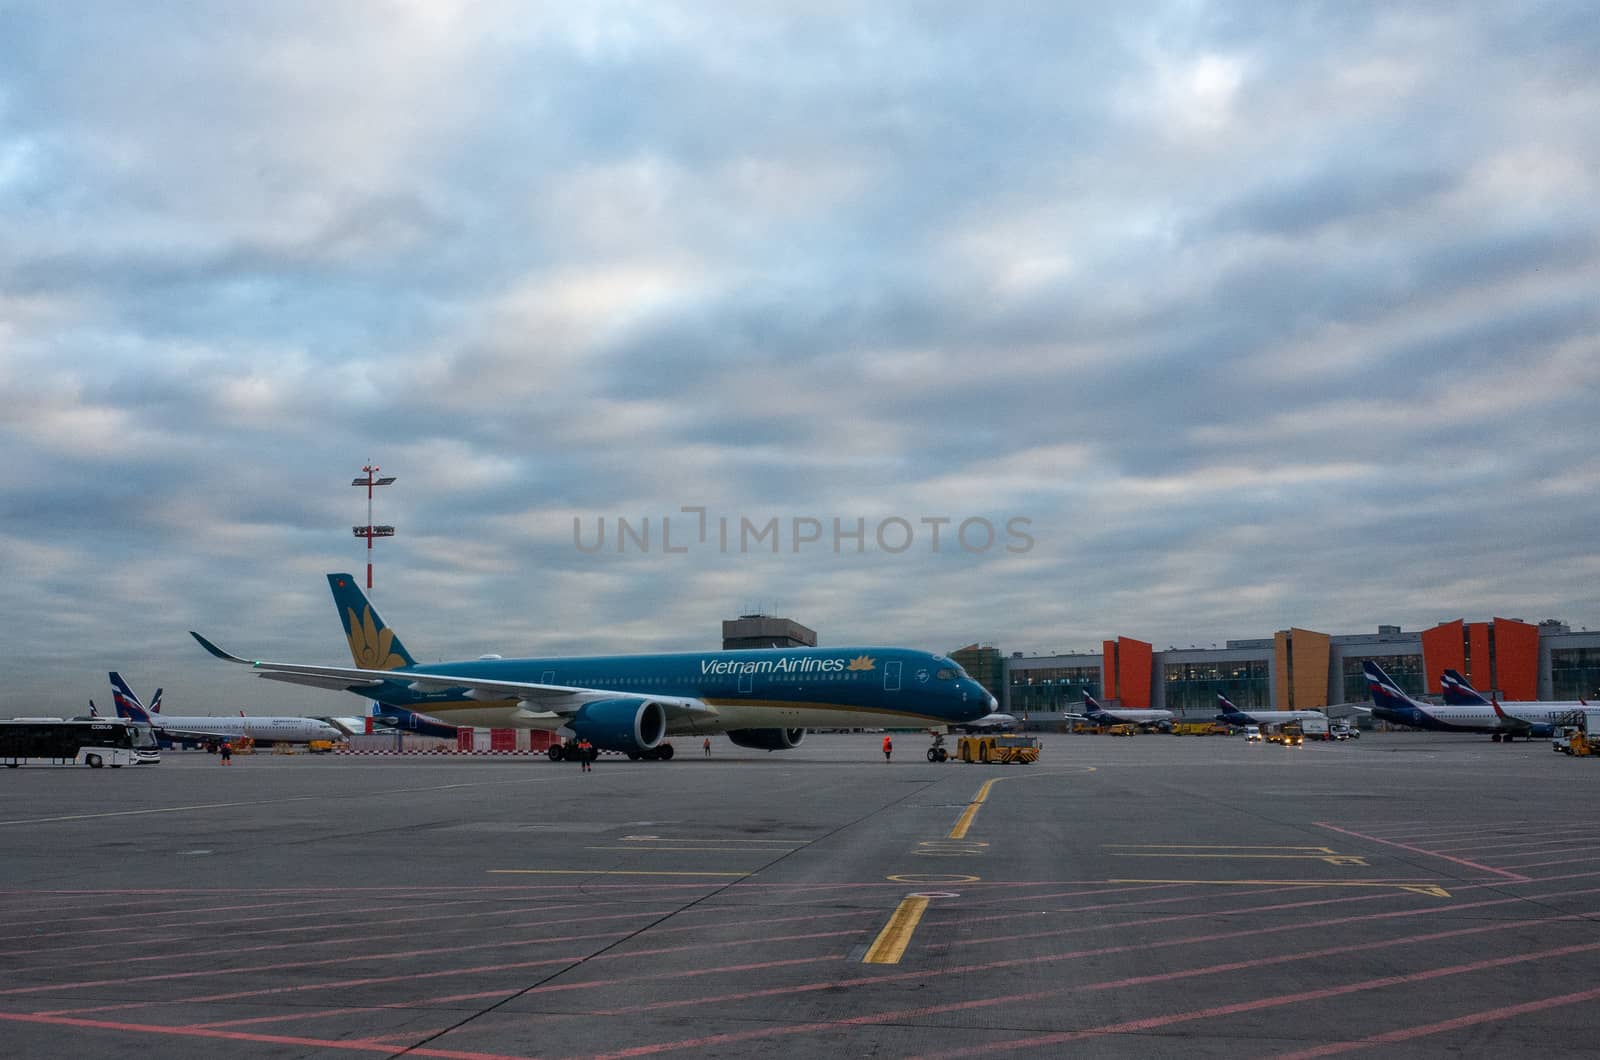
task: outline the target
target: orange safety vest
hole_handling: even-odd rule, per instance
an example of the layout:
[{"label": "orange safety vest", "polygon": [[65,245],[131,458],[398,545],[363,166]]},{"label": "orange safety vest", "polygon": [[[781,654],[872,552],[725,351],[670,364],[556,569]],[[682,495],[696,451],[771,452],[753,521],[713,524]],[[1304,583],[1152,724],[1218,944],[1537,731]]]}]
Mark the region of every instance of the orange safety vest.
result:
[{"label": "orange safety vest", "polygon": [[892,750],[892,741],[890,737],[886,736],[883,742],[883,750],[886,752]]}]

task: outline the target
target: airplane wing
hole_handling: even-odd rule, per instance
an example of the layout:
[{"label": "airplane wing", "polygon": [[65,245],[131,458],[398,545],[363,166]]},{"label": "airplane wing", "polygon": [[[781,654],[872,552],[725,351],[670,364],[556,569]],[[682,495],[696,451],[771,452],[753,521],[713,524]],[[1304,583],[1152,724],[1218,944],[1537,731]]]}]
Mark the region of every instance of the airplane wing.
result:
[{"label": "airplane wing", "polygon": [[231,741],[241,738],[239,733],[208,732],[203,730],[174,728],[161,725],[154,725],[154,731],[170,739],[193,741]]},{"label": "airplane wing", "polygon": [[[530,718],[571,715],[589,702],[640,697],[637,692],[436,674],[420,670],[381,670],[251,661],[227,653],[194,631],[189,631],[199,644],[218,659],[251,667],[263,678],[308,686],[342,690],[373,689],[390,682],[401,683],[414,692],[461,690],[465,698],[488,702],[513,699]],[[716,709],[694,698],[652,695],[647,698],[662,705],[670,725],[681,721],[716,717]]]},{"label": "airplane wing", "polygon": [[1501,707],[1497,700],[1491,699],[1491,704],[1498,719],[1501,727],[1519,735],[1525,735],[1531,732],[1533,725],[1526,720],[1507,714]]}]

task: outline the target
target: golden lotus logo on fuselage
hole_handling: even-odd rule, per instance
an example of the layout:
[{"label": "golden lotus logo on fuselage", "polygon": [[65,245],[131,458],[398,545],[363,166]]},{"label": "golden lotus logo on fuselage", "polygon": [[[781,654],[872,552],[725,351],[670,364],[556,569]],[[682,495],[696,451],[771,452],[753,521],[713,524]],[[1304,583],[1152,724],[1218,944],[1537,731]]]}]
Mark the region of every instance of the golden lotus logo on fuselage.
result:
[{"label": "golden lotus logo on fuselage", "polygon": [[851,659],[847,668],[848,671],[870,671],[875,669],[875,660],[869,656],[863,655]]},{"label": "golden lotus logo on fuselage", "polygon": [[406,659],[391,651],[394,633],[388,628],[377,630],[370,606],[366,606],[359,620],[352,608],[347,608],[349,631],[347,636],[352,656],[358,668],[374,670],[389,670],[405,667]]}]

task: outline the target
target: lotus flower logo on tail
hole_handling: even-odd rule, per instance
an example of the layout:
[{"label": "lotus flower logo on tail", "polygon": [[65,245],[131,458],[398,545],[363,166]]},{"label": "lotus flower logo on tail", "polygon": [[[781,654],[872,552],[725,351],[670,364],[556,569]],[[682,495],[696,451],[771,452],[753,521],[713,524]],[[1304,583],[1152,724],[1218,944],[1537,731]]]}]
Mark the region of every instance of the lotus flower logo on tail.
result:
[{"label": "lotus flower logo on tail", "polygon": [[851,659],[847,667],[847,671],[870,671],[875,669],[875,660],[869,656],[863,655]]},{"label": "lotus flower logo on tail", "polygon": [[390,670],[406,666],[406,659],[390,650],[395,636],[389,628],[377,629],[371,608],[367,606],[358,620],[353,608],[347,608],[348,626],[347,637],[353,658],[357,666],[364,669]]}]

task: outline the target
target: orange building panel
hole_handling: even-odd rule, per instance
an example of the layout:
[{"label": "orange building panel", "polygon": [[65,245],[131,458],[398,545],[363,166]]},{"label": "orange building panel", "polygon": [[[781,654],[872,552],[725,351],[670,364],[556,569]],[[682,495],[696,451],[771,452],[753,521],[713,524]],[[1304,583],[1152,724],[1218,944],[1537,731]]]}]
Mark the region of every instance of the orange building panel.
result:
[{"label": "orange building panel", "polygon": [[1426,687],[1430,694],[1440,694],[1442,690],[1440,675],[1444,669],[1451,668],[1465,673],[1466,667],[1464,648],[1464,624],[1460,619],[1452,622],[1443,623],[1421,633]]},{"label": "orange building panel", "polygon": [[1146,709],[1150,708],[1153,664],[1153,644],[1124,637],[1119,637],[1117,643],[1118,675],[1122,706],[1132,709]]},{"label": "orange building panel", "polygon": [[1465,667],[1460,668],[1476,690],[1487,691],[1496,687],[1492,654],[1489,645],[1489,624],[1484,622],[1467,623],[1466,630],[1467,642]]},{"label": "orange building panel", "polygon": [[1103,642],[1102,669],[1102,699],[1108,701],[1118,700],[1120,694],[1117,661],[1117,641],[1107,640]]},{"label": "orange building panel", "polygon": [[1516,701],[1529,701],[1537,698],[1539,630],[1537,626],[1496,617],[1493,621],[1495,637],[1495,662],[1498,688],[1506,699]]},{"label": "orange building panel", "polygon": [[1290,701],[1290,695],[1288,679],[1289,672],[1290,644],[1288,631],[1277,631],[1274,637],[1274,656],[1273,703],[1281,709],[1286,708]]},{"label": "orange building panel", "polygon": [[1298,628],[1291,629],[1294,673],[1292,709],[1310,709],[1328,706],[1327,693],[1330,677],[1330,635]]}]

